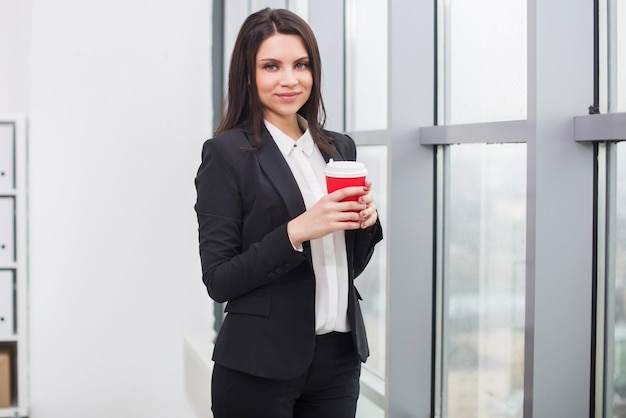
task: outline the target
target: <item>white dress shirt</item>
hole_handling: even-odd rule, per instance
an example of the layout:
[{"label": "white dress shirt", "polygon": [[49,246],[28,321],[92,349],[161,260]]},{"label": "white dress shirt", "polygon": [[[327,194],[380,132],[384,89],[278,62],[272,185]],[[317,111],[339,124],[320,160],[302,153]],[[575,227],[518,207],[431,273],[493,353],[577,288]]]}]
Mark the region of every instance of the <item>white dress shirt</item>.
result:
[{"label": "white dress shirt", "polygon": [[[348,282],[347,258],[344,231],[338,231],[318,239],[314,239],[310,241],[312,260],[316,281],[316,295],[315,304],[316,334],[320,335],[334,331],[343,332],[351,331],[347,318]],[[327,193],[324,171],[326,163],[324,158],[311,137],[306,120],[298,115],[298,121],[304,133],[298,140],[294,140],[265,119],[266,126],[289,166],[297,182],[307,210],[323,196]]]}]

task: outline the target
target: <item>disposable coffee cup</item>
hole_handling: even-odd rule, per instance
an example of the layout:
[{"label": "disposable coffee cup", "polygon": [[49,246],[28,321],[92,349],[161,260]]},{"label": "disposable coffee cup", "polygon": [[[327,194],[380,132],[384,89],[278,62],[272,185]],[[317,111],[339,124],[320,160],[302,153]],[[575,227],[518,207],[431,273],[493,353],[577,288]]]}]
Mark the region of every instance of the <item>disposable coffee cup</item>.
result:
[{"label": "disposable coffee cup", "polygon": [[[326,164],[325,172],[328,194],[342,188],[354,186],[364,186],[366,177],[369,172],[363,163],[354,161],[335,161],[331,160]],[[360,195],[354,195],[343,200],[346,201],[357,201]]]}]

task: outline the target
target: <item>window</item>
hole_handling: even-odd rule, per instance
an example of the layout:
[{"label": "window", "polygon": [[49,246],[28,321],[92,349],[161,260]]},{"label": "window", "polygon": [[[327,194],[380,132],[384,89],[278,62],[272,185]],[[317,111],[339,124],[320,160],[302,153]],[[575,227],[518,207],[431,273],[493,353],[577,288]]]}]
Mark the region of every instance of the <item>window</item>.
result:
[{"label": "window", "polygon": [[363,297],[361,304],[370,346],[370,357],[361,372],[361,393],[357,416],[372,418],[385,416],[388,392],[386,383],[388,363],[387,339],[388,331],[388,261],[389,225],[387,216],[388,204],[388,157],[390,138],[388,127],[388,23],[388,11],[389,5],[387,0],[344,0],[344,49],[341,57],[343,69],[343,104],[342,111],[344,128],[354,139],[358,146],[357,156],[369,169],[368,177],[373,183],[372,192],[374,196],[385,239],[379,243],[367,268],[355,283]]},{"label": "window", "polygon": [[609,82],[609,111],[614,112],[626,112],[626,5],[623,1],[613,0],[608,0],[609,5],[608,9],[609,17],[609,57],[610,55]]},{"label": "window", "polygon": [[[363,274],[356,280],[355,284],[363,298],[361,305],[367,330],[371,354],[365,366],[367,368],[381,379],[385,377],[386,328],[385,324],[386,318],[386,240],[384,239],[377,246],[373,256]],[[368,178],[372,183],[372,192],[383,229],[387,224],[386,214],[387,200],[387,146],[359,146],[357,153],[359,161],[364,162],[368,170]]]},{"label": "window", "polygon": [[497,0],[474,0],[470,1],[438,0],[437,19],[438,58],[438,114],[439,124],[454,124],[488,122],[526,119],[526,56],[526,0],[501,1]]},{"label": "window", "polygon": [[615,307],[614,318],[614,351],[612,381],[613,379],[613,397],[609,400],[613,405],[613,416],[626,417],[626,142],[617,144],[616,166],[615,209],[615,217],[614,270]]},{"label": "window", "polygon": [[436,416],[454,418],[521,417],[524,388],[525,265],[526,189],[526,144],[464,144],[438,147],[437,218],[439,260],[437,264],[438,338],[435,407]]},{"label": "window", "polygon": [[[614,140],[624,140],[623,131],[619,126],[624,123],[624,113],[626,109],[626,75],[623,70],[626,64],[626,3],[616,0],[603,0],[598,3],[599,24],[598,31],[599,44],[598,65],[600,71],[598,83],[600,88],[600,111],[608,115],[595,115],[594,119],[602,118],[594,126],[595,139],[599,141],[597,145],[597,203],[596,272],[597,276],[596,299],[596,333],[595,418],[626,418],[626,142],[604,142],[612,131],[616,133]],[[612,128],[606,132],[607,121]]]},{"label": "window", "polygon": [[[606,327],[603,326],[603,318],[598,322],[598,326],[607,330],[605,347],[600,349],[600,360],[604,355],[604,369],[599,369],[604,375],[605,381],[597,383],[597,404],[596,417],[626,417],[626,143],[599,144],[599,211],[599,248],[598,257],[599,271],[599,293],[598,298],[600,307],[604,307]],[[598,373],[598,378],[602,380],[602,375]]]},{"label": "window", "polygon": [[387,0],[346,0],[346,105],[345,110],[346,130],[351,131],[380,130],[387,129]]},{"label": "window", "polygon": [[383,145],[360,145],[357,150],[357,158],[368,167],[368,178],[372,183],[372,190],[385,238],[378,244],[373,256],[364,272],[355,280],[355,285],[362,296],[361,307],[364,318],[370,349],[370,357],[363,366],[361,377],[361,388],[362,394],[359,400],[357,418],[384,418],[385,374],[386,367],[387,301],[387,233],[388,228],[387,205],[387,147]]}]

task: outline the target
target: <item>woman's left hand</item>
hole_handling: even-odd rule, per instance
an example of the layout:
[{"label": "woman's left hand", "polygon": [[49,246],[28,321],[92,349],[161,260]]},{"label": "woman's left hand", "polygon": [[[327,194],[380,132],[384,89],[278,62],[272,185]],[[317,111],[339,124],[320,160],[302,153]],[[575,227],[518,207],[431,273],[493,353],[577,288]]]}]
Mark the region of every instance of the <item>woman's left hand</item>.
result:
[{"label": "woman's left hand", "polygon": [[376,207],[373,196],[369,192],[371,188],[371,182],[367,181],[365,183],[366,194],[358,198],[359,203],[365,204],[365,208],[360,211],[359,215],[361,219],[361,224],[360,222],[361,229],[365,229],[375,224],[377,219],[377,212]]}]

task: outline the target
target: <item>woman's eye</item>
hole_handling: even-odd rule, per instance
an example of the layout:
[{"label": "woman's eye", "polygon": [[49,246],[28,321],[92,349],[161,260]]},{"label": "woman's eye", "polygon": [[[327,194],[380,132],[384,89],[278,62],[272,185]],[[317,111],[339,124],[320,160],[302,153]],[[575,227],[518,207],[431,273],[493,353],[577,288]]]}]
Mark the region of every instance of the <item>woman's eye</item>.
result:
[{"label": "woman's eye", "polygon": [[309,67],[309,64],[306,62],[303,62],[296,64],[296,68],[301,69],[305,69]]},{"label": "woman's eye", "polygon": [[266,69],[272,71],[277,69],[279,67],[275,64],[267,64],[263,67]]}]

